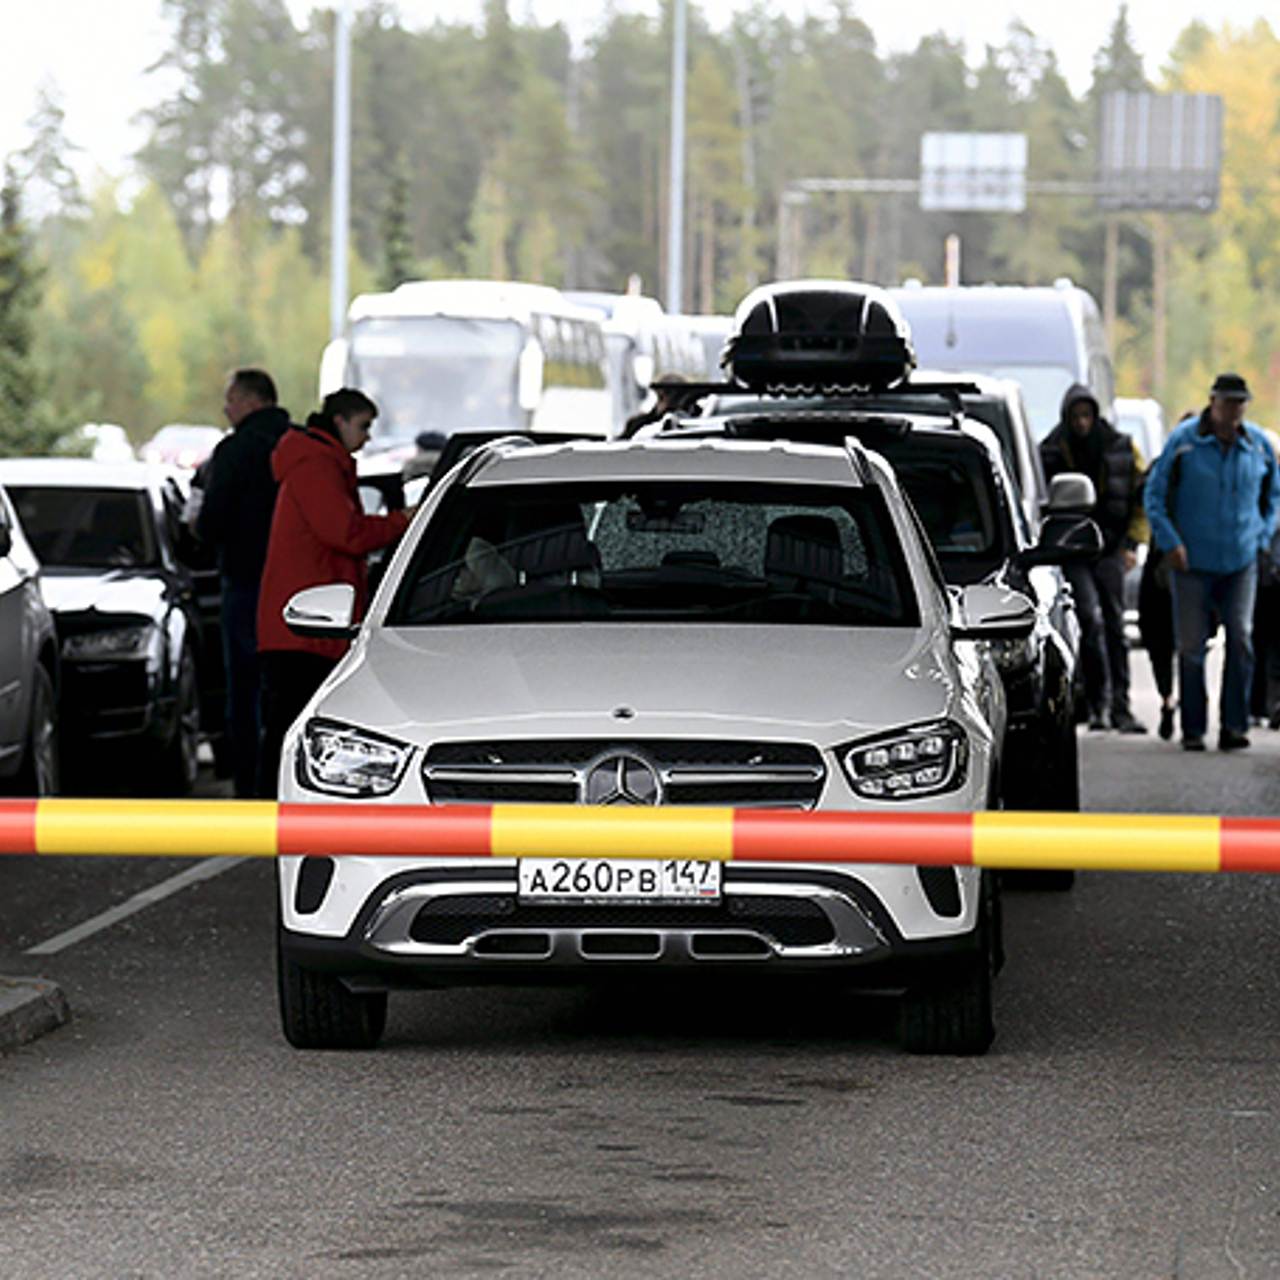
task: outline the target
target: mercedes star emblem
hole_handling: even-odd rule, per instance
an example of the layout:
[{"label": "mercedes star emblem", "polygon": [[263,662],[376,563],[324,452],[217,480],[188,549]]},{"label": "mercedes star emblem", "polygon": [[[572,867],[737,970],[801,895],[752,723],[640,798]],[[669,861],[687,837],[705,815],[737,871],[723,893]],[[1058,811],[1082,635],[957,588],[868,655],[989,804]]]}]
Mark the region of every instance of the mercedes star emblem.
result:
[{"label": "mercedes star emblem", "polygon": [[583,803],[595,805],[641,805],[652,806],[660,804],[663,798],[662,786],[656,770],[649,762],[637,755],[626,752],[616,752],[604,756],[589,768],[583,786]]}]

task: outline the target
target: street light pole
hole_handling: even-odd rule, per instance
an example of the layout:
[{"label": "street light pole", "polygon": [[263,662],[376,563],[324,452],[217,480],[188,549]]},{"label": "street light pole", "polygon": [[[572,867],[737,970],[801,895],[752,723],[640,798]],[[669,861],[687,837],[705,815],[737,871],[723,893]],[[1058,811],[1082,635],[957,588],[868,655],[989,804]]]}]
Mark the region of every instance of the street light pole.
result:
[{"label": "street light pole", "polygon": [[334,60],[331,235],[330,338],[340,337],[345,327],[348,298],[348,254],[350,206],[351,102],[351,0],[338,0],[335,12],[335,56]]},{"label": "street light pole", "polygon": [[669,200],[667,248],[666,306],[669,313],[678,314],[683,311],[683,279],[686,87],[687,51],[687,0],[675,0],[673,12],[673,36]]}]

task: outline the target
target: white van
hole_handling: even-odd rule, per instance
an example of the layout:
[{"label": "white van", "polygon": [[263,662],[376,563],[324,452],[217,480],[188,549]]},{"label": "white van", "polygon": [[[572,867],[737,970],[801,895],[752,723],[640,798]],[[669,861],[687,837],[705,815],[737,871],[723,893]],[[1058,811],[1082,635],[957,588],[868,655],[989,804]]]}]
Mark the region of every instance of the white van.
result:
[{"label": "white van", "polygon": [[1075,383],[1090,388],[1106,418],[1114,420],[1114,376],[1098,306],[1090,294],[1063,278],[1050,287],[994,286],[927,287],[912,283],[889,291],[909,324],[920,368],[979,372],[1018,382],[1022,387],[1034,437],[1041,441],[1058,422],[1063,394]]}]

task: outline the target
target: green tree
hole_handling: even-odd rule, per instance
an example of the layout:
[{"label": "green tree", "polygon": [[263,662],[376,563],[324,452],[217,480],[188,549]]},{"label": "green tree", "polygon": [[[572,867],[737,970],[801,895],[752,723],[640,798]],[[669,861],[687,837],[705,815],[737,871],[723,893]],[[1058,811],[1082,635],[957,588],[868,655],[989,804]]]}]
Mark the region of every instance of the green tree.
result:
[{"label": "green tree", "polygon": [[282,224],[294,224],[306,217],[300,194],[307,184],[301,90],[310,69],[284,0],[162,0],[162,12],[172,25],[173,42],[155,67],[178,78],[176,94],[146,114],[151,124],[151,137],[138,156],[144,169],[167,193],[192,244],[208,232],[218,206],[260,214]]},{"label": "green tree", "polygon": [[402,164],[392,176],[383,217],[383,248],[380,284],[384,290],[394,289],[399,284],[414,278],[415,257],[409,203],[410,199],[411,177]]},{"label": "green tree", "polygon": [[514,252],[520,277],[538,282],[564,284],[565,248],[586,230],[596,179],[568,125],[561,89],[541,75],[530,74],[514,101],[510,140],[496,169],[508,192],[509,206],[516,214],[513,229]]},{"label": "green tree", "polygon": [[44,395],[45,387],[35,356],[35,314],[40,298],[40,271],[33,258],[32,245],[22,223],[20,187],[11,166],[6,166],[0,197],[0,451],[9,454],[36,454],[49,451],[63,431],[49,421]]},{"label": "green tree", "polygon": [[582,76],[582,138],[588,159],[599,177],[601,196],[591,231],[593,269],[600,285],[616,288],[631,275],[637,275],[653,292],[662,270],[658,249],[662,214],[661,191],[668,122],[667,109],[670,53],[656,22],[639,14],[615,12],[587,45],[587,63]]},{"label": "green tree", "polygon": [[86,205],[79,180],[69,161],[77,149],[65,134],[65,113],[52,86],[44,85],[37,90],[36,108],[27,126],[32,140],[12,158],[22,186],[24,206],[38,222],[53,217],[71,217],[84,216]]},{"label": "green tree", "polygon": [[720,56],[706,45],[697,54],[692,71],[688,104],[688,192],[693,225],[693,278],[695,285],[692,310],[713,314],[730,308],[745,294],[745,281],[732,269],[742,261],[741,241],[750,198],[743,176],[743,144],[738,95]]},{"label": "green tree", "polygon": [[1143,59],[1134,42],[1129,19],[1129,5],[1122,2],[1110,30],[1107,42],[1096,53],[1093,62],[1093,74],[1089,95],[1095,102],[1100,100],[1102,95],[1109,92],[1142,92],[1150,87],[1143,68]]}]

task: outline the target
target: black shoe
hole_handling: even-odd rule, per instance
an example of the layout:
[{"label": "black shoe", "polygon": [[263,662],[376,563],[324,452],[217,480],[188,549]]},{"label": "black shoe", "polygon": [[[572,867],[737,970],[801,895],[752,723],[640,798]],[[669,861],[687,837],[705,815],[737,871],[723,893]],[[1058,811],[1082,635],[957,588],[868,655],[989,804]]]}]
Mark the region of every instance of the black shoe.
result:
[{"label": "black shoe", "polygon": [[1107,712],[1098,710],[1091,713],[1088,726],[1090,731],[1097,732],[1106,731],[1111,727]]},{"label": "black shoe", "polygon": [[1269,728],[1273,730],[1280,729],[1280,708],[1272,712],[1269,721]]},{"label": "black shoe", "polygon": [[1191,735],[1184,735],[1182,742],[1183,751],[1202,752],[1206,749],[1203,737]]},{"label": "black shoe", "polygon": [[1171,739],[1174,731],[1176,706],[1162,706],[1160,716],[1158,731],[1160,739],[1167,741]]},{"label": "black shoe", "polygon": [[1250,741],[1246,734],[1223,728],[1220,733],[1218,744],[1219,750],[1228,751],[1249,748]]},{"label": "black shoe", "polygon": [[1147,726],[1129,712],[1112,713],[1112,727],[1123,734],[1136,735],[1147,733]]}]

